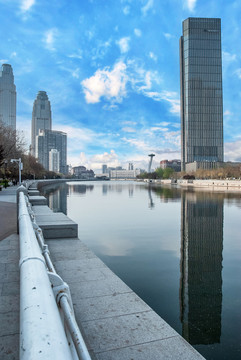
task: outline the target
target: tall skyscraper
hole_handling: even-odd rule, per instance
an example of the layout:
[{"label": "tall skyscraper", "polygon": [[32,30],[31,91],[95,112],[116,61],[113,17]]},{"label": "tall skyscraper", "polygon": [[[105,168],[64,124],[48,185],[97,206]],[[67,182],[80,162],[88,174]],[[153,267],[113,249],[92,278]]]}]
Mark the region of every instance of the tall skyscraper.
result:
[{"label": "tall skyscraper", "polygon": [[44,91],[39,91],[33,105],[32,118],[31,140],[31,154],[36,157],[37,157],[36,150],[36,136],[38,136],[39,132],[39,130],[51,130],[52,128],[52,123],[51,106],[46,92]]},{"label": "tall skyscraper", "polygon": [[54,149],[60,154],[56,155],[59,159],[59,172],[67,175],[67,134],[63,132],[59,131],[49,130],[39,130],[39,134],[36,138],[36,156],[39,162],[43,165],[46,170],[52,169],[52,165],[50,165],[49,160],[51,156],[51,150]]},{"label": "tall skyscraper", "polygon": [[223,162],[223,106],[222,83],[221,31],[221,19],[215,18],[187,18],[183,23],[183,34],[180,39],[180,46],[181,110],[181,152],[182,170],[188,170],[190,164],[195,162],[202,168],[213,168],[217,162]]},{"label": "tall skyscraper", "polygon": [[5,126],[9,126],[16,131],[16,87],[14,83],[14,78],[13,71],[11,65],[7,64],[2,64],[0,71],[0,121],[4,123]]}]

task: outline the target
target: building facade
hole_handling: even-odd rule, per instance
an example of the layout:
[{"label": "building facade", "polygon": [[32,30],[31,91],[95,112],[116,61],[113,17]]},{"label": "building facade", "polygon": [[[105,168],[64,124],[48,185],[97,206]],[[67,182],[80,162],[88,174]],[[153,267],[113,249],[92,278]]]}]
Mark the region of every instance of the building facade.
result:
[{"label": "building facade", "polygon": [[113,179],[135,179],[137,175],[140,175],[140,171],[139,169],[133,170],[127,170],[124,169],[120,170],[111,170],[110,173],[110,178]]},{"label": "building facade", "polygon": [[7,64],[2,64],[0,71],[0,120],[5,126],[9,126],[14,130],[16,130],[16,87],[14,83],[14,78],[13,71],[11,65]]},{"label": "building facade", "polygon": [[215,18],[187,18],[183,23],[183,33],[180,39],[180,59],[181,115],[181,153],[182,171],[186,170],[186,164],[196,162],[205,162],[210,163],[210,168],[217,162],[223,162],[223,105],[222,82],[221,30],[221,19]]},{"label": "building facade", "polygon": [[59,151],[56,149],[51,149],[49,152],[49,170],[54,172],[59,173],[59,169],[60,161]]},{"label": "building facade", "polygon": [[63,174],[67,174],[67,134],[63,132],[59,131],[49,130],[39,130],[39,134],[36,138],[36,156],[39,162],[43,165],[46,170],[50,170],[49,161],[50,153],[53,148],[59,153],[59,172]]},{"label": "building facade", "polygon": [[39,134],[39,130],[52,130],[52,122],[51,105],[46,92],[44,91],[39,91],[33,105],[32,118],[31,139],[31,154],[37,158],[36,139],[36,138]]},{"label": "building facade", "polygon": [[165,169],[168,167],[173,169],[173,170],[177,172],[181,171],[181,161],[179,160],[161,160],[160,163],[160,168]]},{"label": "building facade", "polygon": [[86,167],[82,166],[77,166],[72,168],[72,175],[77,178],[84,179],[93,179],[95,175],[93,170],[87,170]]}]

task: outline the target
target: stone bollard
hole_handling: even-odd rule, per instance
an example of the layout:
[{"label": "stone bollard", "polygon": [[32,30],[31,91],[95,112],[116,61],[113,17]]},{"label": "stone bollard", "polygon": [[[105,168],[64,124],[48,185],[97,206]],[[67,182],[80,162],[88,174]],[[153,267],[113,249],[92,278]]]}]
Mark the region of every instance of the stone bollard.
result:
[{"label": "stone bollard", "polygon": [[19,223],[18,219],[19,213],[19,193],[22,192],[27,196],[28,196],[28,192],[25,186],[21,185],[20,185],[17,190],[16,194],[17,200],[17,232],[19,235]]}]

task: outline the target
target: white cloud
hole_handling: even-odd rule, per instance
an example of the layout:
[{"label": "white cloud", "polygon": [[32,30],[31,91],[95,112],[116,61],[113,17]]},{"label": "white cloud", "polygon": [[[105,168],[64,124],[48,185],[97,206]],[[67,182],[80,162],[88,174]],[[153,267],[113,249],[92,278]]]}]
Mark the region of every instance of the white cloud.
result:
[{"label": "white cloud", "polygon": [[22,0],[20,4],[20,7],[21,11],[25,12],[31,9],[31,7],[35,4],[35,0]]},{"label": "white cloud", "polygon": [[128,37],[123,37],[125,38],[121,38],[117,43],[119,45],[121,53],[125,53],[128,52],[129,48],[129,44],[130,38]]},{"label": "white cloud", "polygon": [[150,149],[150,147],[148,143],[141,139],[129,138],[129,139],[125,137],[123,137],[122,140],[127,143],[131,145],[132,146],[134,146],[139,150],[145,153],[146,151],[147,153]]},{"label": "white cloud", "polygon": [[146,16],[148,11],[151,9],[152,9],[152,8],[154,4],[154,0],[147,0],[146,4],[144,4],[146,5],[142,7],[141,10],[144,16]]},{"label": "white cloud", "polygon": [[124,15],[128,15],[130,12],[130,6],[125,6],[123,9],[123,11]]},{"label": "white cloud", "polygon": [[137,130],[131,127],[125,127],[121,129],[123,132],[131,133],[135,133],[136,131]]},{"label": "white cloud", "polygon": [[[118,156],[115,152],[114,150],[110,150],[110,153],[106,152],[105,152],[102,154],[97,154],[91,157],[90,160],[91,162],[99,165],[102,164],[107,164],[111,166],[115,166],[112,164],[119,164]],[[111,164],[113,165],[110,165]]]},{"label": "white cloud", "polygon": [[169,40],[174,37],[174,36],[169,33],[164,33],[165,38],[168,40]]},{"label": "white cloud", "polygon": [[133,126],[137,124],[137,122],[133,121],[121,121],[123,122],[120,124],[125,125]]},{"label": "white cloud", "polygon": [[193,12],[195,8],[197,1],[198,0],[185,0],[185,5],[188,9],[189,11]]},{"label": "white cloud", "polygon": [[222,114],[225,116],[230,116],[234,114],[228,110],[227,110]]},{"label": "white cloud", "polygon": [[93,76],[82,81],[82,85],[84,90],[85,98],[87,103],[95,103],[99,102],[101,97],[105,97],[113,102],[121,102],[123,97],[126,95],[126,84],[127,80],[126,69],[126,65],[121,61],[116,64],[111,72],[108,67],[103,70],[98,69]]},{"label": "white cloud", "polygon": [[44,36],[43,41],[44,42],[47,49],[51,51],[53,51],[55,50],[54,45],[55,40],[58,32],[56,28],[52,28],[45,32]]},{"label": "white cloud", "polygon": [[142,33],[142,31],[140,29],[136,28],[134,29],[134,33],[137,37],[141,37]]},{"label": "white cloud", "polygon": [[152,60],[157,61],[157,57],[153,52],[149,52],[149,56]]},{"label": "white cloud", "polygon": [[80,69],[78,68],[76,68],[72,73],[72,75],[73,77],[78,79],[79,77],[79,73]]},{"label": "white cloud", "polygon": [[72,156],[68,158],[69,163],[73,166],[77,166],[81,165],[87,167],[85,168],[90,169],[97,170],[101,168],[102,164],[106,164],[109,167],[115,167],[120,166],[120,162],[118,156],[115,152],[114,150],[110,150],[110,152],[106,152],[90,156],[90,157],[86,156],[85,152],[81,152],[76,156]]},{"label": "white cloud", "polygon": [[240,80],[241,78],[241,68],[240,68],[236,70],[235,73],[238,77]]},{"label": "white cloud", "polygon": [[165,91],[159,92],[150,92],[146,91],[145,94],[147,96],[151,98],[156,101],[160,101],[164,100],[168,102],[171,106],[170,112],[174,114],[180,114],[180,101],[176,92]]},{"label": "white cloud", "polygon": [[0,59],[0,64],[8,63],[8,59]]},{"label": "white cloud", "polygon": [[11,53],[10,57],[13,58],[17,56],[17,53],[15,51]]},{"label": "white cloud", "polygon": [[222,53],[222,57],[224,62],[231,62],[236,60],[237,59],[237,55],[236,54],[232,54],[228,52],[224,51]]},{"label": "white cloud", "polygon": [[82,59],[82,52],[83,51],[79,50],[75,53],[73,53],[67,56],[70,58],[79,59]]},{"label": "white cloud", "polygon": [[241,140],[237,140],[237,141],[226,143],[224,145],[224,151],[225,161],[241,161]]}]

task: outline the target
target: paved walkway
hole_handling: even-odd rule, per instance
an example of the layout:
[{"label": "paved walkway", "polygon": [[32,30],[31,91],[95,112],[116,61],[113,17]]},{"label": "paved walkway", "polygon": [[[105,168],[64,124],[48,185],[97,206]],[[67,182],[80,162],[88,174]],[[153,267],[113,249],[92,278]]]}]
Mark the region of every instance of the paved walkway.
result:
[{"label": "paved walkway", "polygon": [[0,275],[1,273],[0,282],[0,360],[19,360],[19,286],[19,248],[16,224],[16,193],[17,187],[11,187],[0,191]]}]

